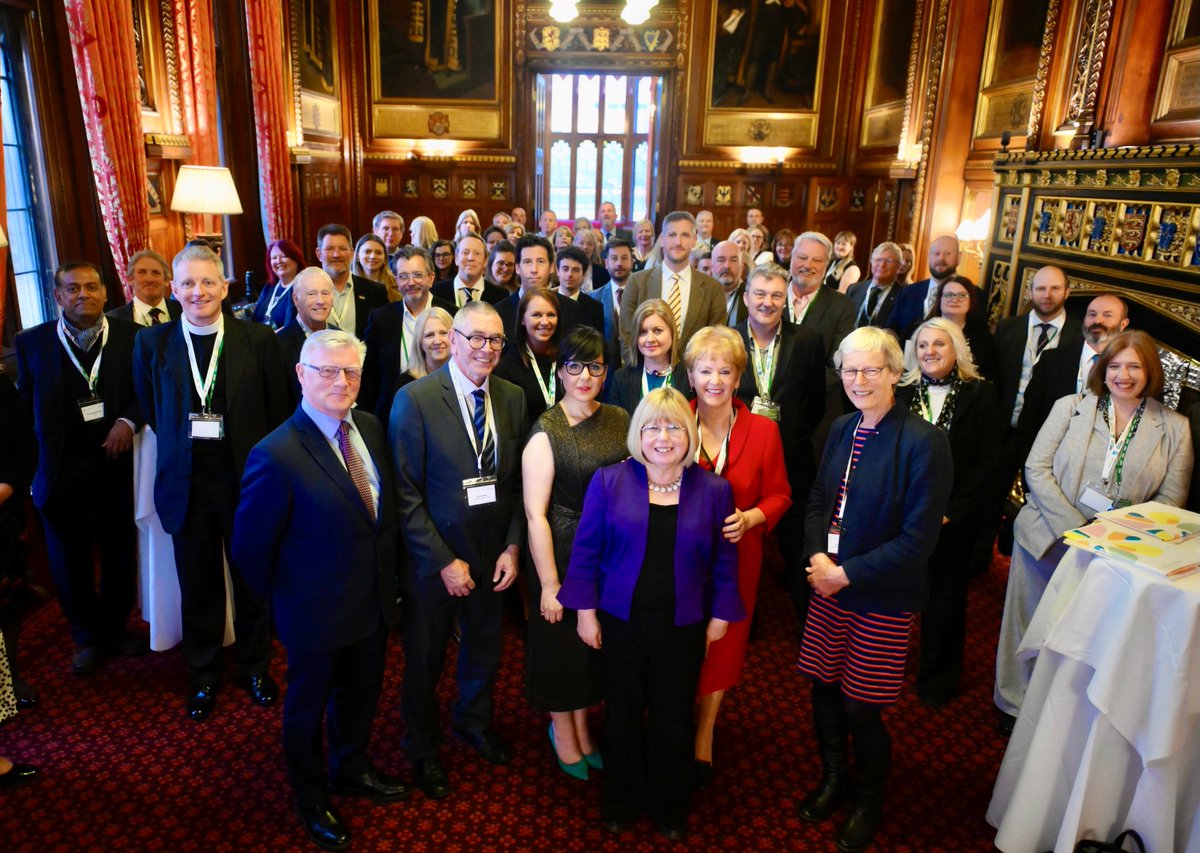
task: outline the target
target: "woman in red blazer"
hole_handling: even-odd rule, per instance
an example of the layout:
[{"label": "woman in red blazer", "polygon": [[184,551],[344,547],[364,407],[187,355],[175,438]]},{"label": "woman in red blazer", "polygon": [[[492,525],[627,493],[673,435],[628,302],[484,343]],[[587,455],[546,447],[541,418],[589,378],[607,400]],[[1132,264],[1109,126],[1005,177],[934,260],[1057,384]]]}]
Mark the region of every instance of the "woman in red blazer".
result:
[{"label": "woman in red blazer", "polygon": [[[764,535],[775,526],[791,505],[791,494],[778,427],[769,417],[753,413],[735,396],[748,355],[740,335],[724,325],[701,329],[687,344],[684,360],[695,396],[692,402],[700,438],[696,456],[697,465],[726,479],[733,488],[735,511],[724,520],[723,535],[738,546],[738,587],[748,618],[732,624],[724,637],[710,645],[698,682],[699,716],[695,741],[695,773],[697,786],[703,787],[711,782],[713,735],[717,715],[726,690],[740,680],[761,570]],[[756,367],[773,357],[774,348],[755,356]]]}]

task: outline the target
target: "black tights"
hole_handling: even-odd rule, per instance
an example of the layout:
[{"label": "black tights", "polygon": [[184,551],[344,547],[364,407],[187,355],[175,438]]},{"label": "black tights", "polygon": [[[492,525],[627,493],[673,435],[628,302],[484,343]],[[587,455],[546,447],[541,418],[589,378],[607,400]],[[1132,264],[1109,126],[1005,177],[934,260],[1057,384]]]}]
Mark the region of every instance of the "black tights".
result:
[{"label": "black tights", "polygon": [[846,698],[842,692],[840,682],[827,683],[813,678],[812,695],[814,722],[819,731],[823,725],[827,728],[836,721],[839,728],[849,733],[853,746],[858,774],[881,772],[885,774],[891,751],[891,739],[883,722],[881,714],[882,706]]}]

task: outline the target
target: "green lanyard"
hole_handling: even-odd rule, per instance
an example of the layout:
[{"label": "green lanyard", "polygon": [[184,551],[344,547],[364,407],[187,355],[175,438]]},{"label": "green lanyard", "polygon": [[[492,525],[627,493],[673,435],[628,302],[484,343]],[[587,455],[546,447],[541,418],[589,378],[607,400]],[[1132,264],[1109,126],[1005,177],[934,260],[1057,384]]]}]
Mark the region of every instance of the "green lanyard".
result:
[{"label": "green lanyard", "polygon": [[756,383],[759,394],[763,401],[770,402],[770,389],[775,371],[780,334],[780,330],[778,328],[771,344],[767,347],[765,357],[751,335],[752,345],[752,356],[754,364]]},{"label": "green lanyard", "polygon": [[1110,480],[1109,473],[1114,487],[1119,490],[1122,477],[1123,466],[1128,449],[1136,432],[1145,409],[1145,400],[1142,401],[1120,439],[1115,435],[1115,420],[1109,415],[1112,407],[1111,397],[1106,396],[1102,406],[1103,417],[1109,431],[1109,442],[1106,459],[1101,479],[1107,484]]}]

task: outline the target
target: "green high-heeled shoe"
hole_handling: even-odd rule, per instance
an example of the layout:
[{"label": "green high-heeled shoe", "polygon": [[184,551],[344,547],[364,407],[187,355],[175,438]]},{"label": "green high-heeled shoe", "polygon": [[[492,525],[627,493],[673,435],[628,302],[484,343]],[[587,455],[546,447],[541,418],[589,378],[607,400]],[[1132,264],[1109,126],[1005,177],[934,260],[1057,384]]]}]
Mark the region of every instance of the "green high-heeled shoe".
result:
[{"label": "green high-heeled shoe", "polygon": [[583,754],[583,758],[589,767],[596,770],[604,770],[604,765],[602,753],[598,750],[590,754]]},{"label": "green high-heeled shoe", "polygon": [[562,771],[573,778],[583,781],[588,781],[588,769],[590,763],[586,760],[587,756],[577,762],[568,764],[558,757],[556,744],[554,734],[553,723],[551,723],[548,730],[551,746],[559,767]]}]

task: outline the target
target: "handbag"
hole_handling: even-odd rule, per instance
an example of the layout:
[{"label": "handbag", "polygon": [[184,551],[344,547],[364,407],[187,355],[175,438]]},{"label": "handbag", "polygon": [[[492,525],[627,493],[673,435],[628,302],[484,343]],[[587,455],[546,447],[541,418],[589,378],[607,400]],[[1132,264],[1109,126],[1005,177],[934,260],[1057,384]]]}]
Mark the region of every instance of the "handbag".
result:
[{"label": "handbag", "polygon": [[1139,853],[1146,853],[1146,849],[1140,836],[1132,828],[1122,832],[1111,842],[1106,842],[1088,839],[1080,839],[1075,846],[1074,853],[1125,853],[1124,843],[1127,838],[1133,841]]}]

